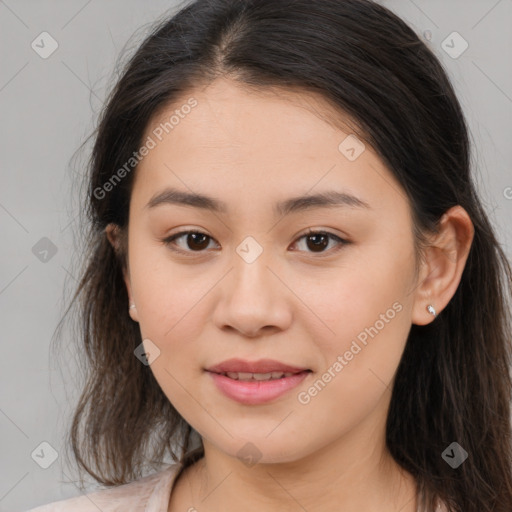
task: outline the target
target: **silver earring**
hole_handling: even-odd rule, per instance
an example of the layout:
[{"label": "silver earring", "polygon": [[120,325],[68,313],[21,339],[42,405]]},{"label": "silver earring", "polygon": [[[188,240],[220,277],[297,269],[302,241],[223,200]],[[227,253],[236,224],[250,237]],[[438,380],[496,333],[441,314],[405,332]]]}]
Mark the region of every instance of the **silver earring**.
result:
[{"label": "silver earring", "polygon": [[427,306],[427,311],[435,317],[437,317],[437,314],[435,308],[431,304]]},{"label": "silver earring", "polygon": [[129,308],[130,309],[135,308],[136,307],[134,303],[132,303]]}]

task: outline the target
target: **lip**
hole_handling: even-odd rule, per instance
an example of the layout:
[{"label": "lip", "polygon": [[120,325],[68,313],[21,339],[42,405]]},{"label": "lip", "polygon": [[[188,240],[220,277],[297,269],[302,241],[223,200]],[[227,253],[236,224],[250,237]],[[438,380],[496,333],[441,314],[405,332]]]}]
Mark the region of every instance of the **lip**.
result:
[{"label": "lip", "polygon": [[[294,366],[270,359],[261,359],[253,362],[235,358],[230,359],[205,369],[211,377],[218,390],[231,399],[243,404],[250,405],[264,404],[278,398],[297,386],[311,373],[310,369]],[[234,379],[222,374],[227,372],[240,373],[267,373],[274,372],[293,373],[293,375],[272,380],[262,381],[243,381]]]},{"label": "lip", "polygon": [[268,373],[272,372],[297,373],[308,370],[307,368],[297,367],[282,363],[276,360],[268,359],[262,359],[253,362],[235,358],[227,360],[208,368],[207,371],[218,374],[222,373],[233,372],[238,373],[242,372],[251,373]]},{"label": "lip", "polygon": [[278,398],[297,386],[311,373],[308,369],[287,377],[283,377],[278,379],[265,381],[246,381],[236,380],[224,375],[207,371],[213,380],[218,390],[228,397],[240,403],[247,405],[255,405],[267,403]]}]

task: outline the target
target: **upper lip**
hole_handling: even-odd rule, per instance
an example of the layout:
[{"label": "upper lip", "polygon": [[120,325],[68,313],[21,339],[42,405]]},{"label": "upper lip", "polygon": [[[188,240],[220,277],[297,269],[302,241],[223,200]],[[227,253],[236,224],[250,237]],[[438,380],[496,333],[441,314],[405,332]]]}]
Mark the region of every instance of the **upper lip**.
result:
[{"label": "upper lip", "polygon": [[305,368],[288,365],[278,361],[269,359],[261,359],[257,361],[248,361],[240,359],[229,359],[206,369],[207,371],[215,373],[225,373],[229,372],[238,373],[242,372],[247,373],[269,373],[271,372],[298,373],[309,369]]}]

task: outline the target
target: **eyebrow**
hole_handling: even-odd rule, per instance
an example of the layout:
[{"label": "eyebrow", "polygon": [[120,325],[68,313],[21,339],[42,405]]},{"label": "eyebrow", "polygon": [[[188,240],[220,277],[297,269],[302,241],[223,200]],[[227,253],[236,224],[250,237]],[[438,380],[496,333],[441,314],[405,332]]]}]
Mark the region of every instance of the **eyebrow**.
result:
[{"label": "eyebrow", "polygon": [[[345,207],[371,209],[370,205],[362,199],[348,193],[330,190],[311,195],[304,195],[295,197],[279,202],[274,205],[274,214],[283,216],[292,213],[305,211],[317,208],[328,208]],[[197,193],[192,193],[172,188],[168,188],[153,196],[144,208],[152,209],[160,205],[169,204],[184,205],[207,210],[219,213],[227,213],[228,209],[225,203],[215,198],[205,195]]]}]

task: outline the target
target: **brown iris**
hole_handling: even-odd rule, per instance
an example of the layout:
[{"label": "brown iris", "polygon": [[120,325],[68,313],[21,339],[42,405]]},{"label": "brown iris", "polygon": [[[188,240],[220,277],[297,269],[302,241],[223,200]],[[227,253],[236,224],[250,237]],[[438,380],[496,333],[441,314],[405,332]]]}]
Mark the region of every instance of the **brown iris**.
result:
[{"label": "brown iris", "polygon": [[[319,233],[321,234],[312,234],[307,236],[307,244],[309,249],[313,249],[313,252],[322,252],[316,249],[323,249],[328,246],[329,240],[329,236],[326,234]],[[313,245],[308,244],[313,239]]]},{"label": "brown iris", "polygon": [[200,233],[189,233],[186,238],[188,247],[193,250],[200,250],[205,249],[208,245],[210,236]]}]

